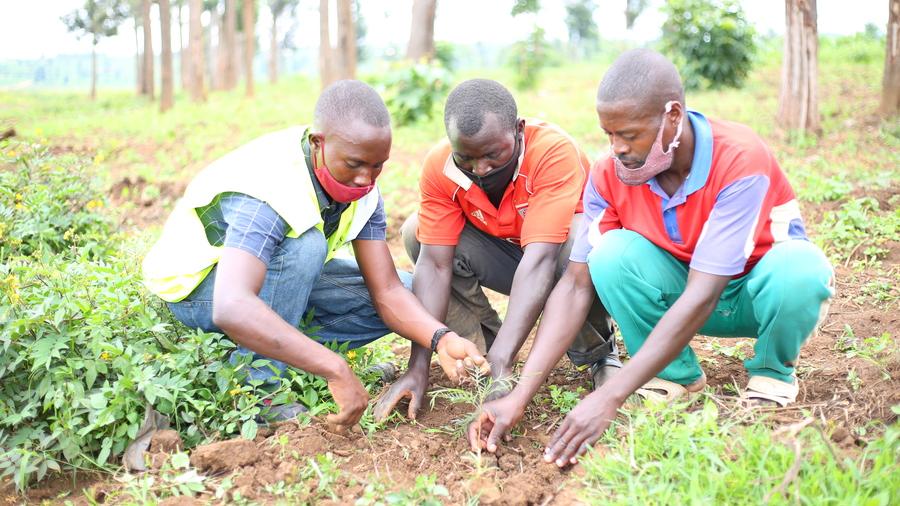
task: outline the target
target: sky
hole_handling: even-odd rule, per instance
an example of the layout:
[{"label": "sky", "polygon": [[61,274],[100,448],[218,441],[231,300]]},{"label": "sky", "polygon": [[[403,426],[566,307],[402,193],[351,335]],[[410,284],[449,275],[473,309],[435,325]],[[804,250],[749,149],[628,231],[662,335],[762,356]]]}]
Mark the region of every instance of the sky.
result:
[{"label": "sky", "polygon": [[[525,37],[535,22],[543,27],[550,38],[566,39],[564,0],[543,0],[540,16],[510,17],[511,0],[439,0],[435,28],[435,39],[463,44],[481,43],[507,45]],[[90,41],[86,37],[80,40],[67,30],[59,18],[82,5],[84,0],[0,0],[0,59],[33,59],[61,54],[86,53],[90,52]],[[866,23],[873,23],[884,30],[888,15],[888,0],[818,0],[818,25],[820,34],[850,34],[862,31]],[[363,16],[368,26],[367,43],[379,47],[395,46],[404,49],[409,32],[412,0],[360,0]],[[602,38],[641,42],[657,38],[664,18],[658,9],[664,0],[652,0],[631,31],[625,29],[624,10],[626,0],[597,0],[596,20]],[[784,0],[741,0],[748,19],[760,33],[782,33],[784,29]],[[296,33],[309,35],[294,40],[298,47],[318,47],[318,1],[301,0],[297,13]],[[133,24],[125,22],[116,36],[102,40],[98,46],[98,52],[115,56],[133,55],[135,50]],[[267,41],[271,22],[267,7],[260,9],[257,35]],[[159,48],[159,36],[156,32],[154,47]],[[177,48],[177,35],[173,35],[173,44]]]}]

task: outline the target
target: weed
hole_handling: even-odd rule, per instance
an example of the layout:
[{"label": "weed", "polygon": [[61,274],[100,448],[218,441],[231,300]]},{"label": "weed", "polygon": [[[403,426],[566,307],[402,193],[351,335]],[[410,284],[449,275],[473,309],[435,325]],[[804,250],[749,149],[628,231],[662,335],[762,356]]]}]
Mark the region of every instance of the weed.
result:
[{"label": "weed", "polygon": [[848,358],[860,358],[877,366],[885,379],[891,379],[886,365],[890,357],[897,354],[896,344],[890,333],[885,332],[880,335],[862,339],[857,338],[853,330],[849,325],[845,325],[843,334],[836,340],[833,349],[844,354]]},{"label": "weed", "polygon": [[574,391],[566,390],[556,385],[550,385],[549,387],[550,399],[552,406],[562,415],[569,413],[578,403],[582,394],[585,392],[584,388],[579,387]]},{"label": "weed", "polygon": [[436,475],[418,475],[413,487],[405,490],[390,492],[385,484],[377,480],[370,480],[361,497],[354,503],[358,506],[393,505],[404,505],[411,504],[421,506],[439,506],[445,503],[450,494],[447,488],[437,483]]}]

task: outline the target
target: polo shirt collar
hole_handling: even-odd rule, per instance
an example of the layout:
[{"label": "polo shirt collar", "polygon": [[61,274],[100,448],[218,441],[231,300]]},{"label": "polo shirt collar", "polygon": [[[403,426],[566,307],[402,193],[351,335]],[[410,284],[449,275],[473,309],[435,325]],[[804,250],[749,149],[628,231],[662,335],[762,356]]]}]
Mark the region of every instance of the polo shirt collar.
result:
[{"label": "polo shirt collar", "polygon": [[[452,157],[452,146],[451,151],[446,160],[443,170],[443,174],[452,181],[463,189],[469,191],[473,183],[455,164]],[[515,181],[520,173],[526,150],[526,143],[524,134],[523,133],[522,144],[522,148],[518,159],[517,166],[511,181]]]},{"label": "polo shirt collar", "polygon": [[670,197],[661,187],[654,176],[647,183],[652,191],[661,197],[671,207],[683,203],[688,196],[705,186],[707,182],[711,166],[713,149],[713,138],[710,123],[704,115],[696,111],[688,110],[688,115],[694,134],[694,147],[693,158],[690,173],[680,188]]}]

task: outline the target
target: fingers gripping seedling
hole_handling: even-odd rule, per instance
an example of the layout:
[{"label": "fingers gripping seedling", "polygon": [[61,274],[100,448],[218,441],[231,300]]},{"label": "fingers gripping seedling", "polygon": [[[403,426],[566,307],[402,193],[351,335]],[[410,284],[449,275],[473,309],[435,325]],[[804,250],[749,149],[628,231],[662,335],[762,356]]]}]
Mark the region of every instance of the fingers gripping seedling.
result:
[{"label": "fingers gripping seedling", "polygon": [[[437,399],[444,399],[454,404],[467,404],[473,407],[462,417],[452,420],[451,424],[440,428],[439,431],[460,437],[465,435],[467,426],[476,419],[480,412],[483,404],[497,391],[507,392],[511,391],[518,379],[516,375],[510,375],[496,379],[475,366],[468,369],[469,377],[463,382],[463,386],[458,388],[439,388],[430,393],[430,407],[434,409]],[[466,388],[469,384],[472,388]]]}]

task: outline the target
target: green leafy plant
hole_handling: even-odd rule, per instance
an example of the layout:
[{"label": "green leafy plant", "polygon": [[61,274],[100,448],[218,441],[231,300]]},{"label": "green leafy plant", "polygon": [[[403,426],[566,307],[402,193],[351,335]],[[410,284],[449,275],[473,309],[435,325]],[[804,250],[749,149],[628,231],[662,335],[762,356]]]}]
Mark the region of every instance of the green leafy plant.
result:
[{"label": "green leafy plant", "polygon": [[816,238],[827,254],[838,261],[845,263],[858,259],[861,266],[870,266],[888,253],[885,245],[890,241],[900,240],[900,207],[895,207],[892,211],[882,212],[878,201],[870,197],[850,199],[837,210],[824,213],[822,221],[816,228],[819,233]]},{"label": "green leafy plant", "polygon": [[549,389],[550,397],[550,401],[553,407],[562,415],[569,413],[578,403],[581,397],[584,392],[584,388],[579,387],[574,391],[566,390],[556,385],[550,385]]},{"label": "green leafy plant", "polygon": [[97,212],[108,206],[95,177],[90,174],[90,165],[83,160],[71,157],[54,157],[46,146],[15,142],[0,150],[0,165],[10,166],[13,170],[0,170],[0,260],[6,257],[47,253],[56,254],[75,251],[96,258],[108,252],[110,247],[111,219]]},{"label": "green leafy plant", "polygon": [[746,19],[739,3],[735,0],[672,0],[664,4],[663,11],[668,18],[663,25],[662,47],[671,56],[681,73],[685,86],[690,89],[706,88],[741,87],[752,66],[752,57],[755,50],[754,29]]},{"label": "green leafy plant", "polygon": [[421,62],[412,64],[403,63],[388,72],[382,83],[382,88],[385,95],[385,102],[391,112],[392,117],[398,126],[402,126],[412,124],[423,119],[430,119],[449,91],[452,77],[448,71],[439,62],[427,63]]}]

